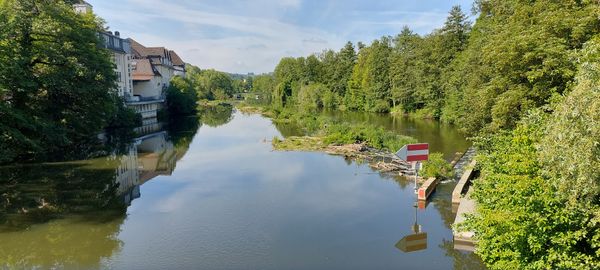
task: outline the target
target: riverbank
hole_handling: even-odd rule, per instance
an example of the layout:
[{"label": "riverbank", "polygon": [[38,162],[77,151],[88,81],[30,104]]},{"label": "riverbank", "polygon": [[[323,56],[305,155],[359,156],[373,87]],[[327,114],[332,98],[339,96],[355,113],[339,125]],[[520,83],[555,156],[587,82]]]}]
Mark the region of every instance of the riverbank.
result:
[{"label": "riverbank", "polygon": [[[388,151],[371,147],[364,143],[358,143],[338,145],[325,143],[325,137],[309,136],[298,137],[294,136],[282,140],[277,137],[273,139],[272,143],[274,150],[281,151],[298,151],[323,152],[332,155],[342,156],[346,159],[349,159],[359,163],[367,163],[373,169],[379,172],[390,176],[405,175],[412,175],[413,171],[410,164],[401,160],[392,153]],[[418,181],[424,181],[420,177]]]},{"label": "riverbank", "polygon": [[[404,145],[419,141],[411,136],[400,135],[396,132],[385,129],[381,126],[373,123],[352,123],[318,114],[285,110],[278,110],[266,107],[253,106],[241,103],[236,106],[239,111],[245,114],[259,114],[270,119],[274,124],[282,126],[294,126],[303,131],[298,134],[288,135],[283,138],[275,137],[272,142],[274,150],[281,151],[297,151],[320,152],[344,157],[345,159],[368,164],[372,169],[389,176],[408,175],[414,175],[411,165],[399,159],[393,152]],[[429,167],[437,167],[428,169],[429,174],[424,174],[422,178],[431,177],[437,177],[441,175],[447,175],[446,168],[439,164],[446,163],[441,154],[433,154],[434,160]]]}]

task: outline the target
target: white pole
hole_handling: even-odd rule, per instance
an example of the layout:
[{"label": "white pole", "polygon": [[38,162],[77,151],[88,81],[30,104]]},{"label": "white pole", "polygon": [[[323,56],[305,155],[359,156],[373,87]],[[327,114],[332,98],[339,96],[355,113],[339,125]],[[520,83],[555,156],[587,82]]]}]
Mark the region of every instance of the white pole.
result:
[{"label": "white pole", "polygon": [[415,180],[414,184],[415,194],[419,193],[418,192],[417,180],[418,176],[419,163],[418,160],[415,164]]}]

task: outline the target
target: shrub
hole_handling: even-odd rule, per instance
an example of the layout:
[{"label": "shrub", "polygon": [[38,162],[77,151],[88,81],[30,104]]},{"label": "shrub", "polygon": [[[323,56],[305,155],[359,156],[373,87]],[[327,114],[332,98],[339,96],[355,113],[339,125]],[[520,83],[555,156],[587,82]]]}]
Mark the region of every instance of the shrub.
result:
[{"label": "shrub", "polygon": [[424,177],[434,177],[440,179],[448,179],[453,178],[454,174],[452,166],[444,159],[442,153],[431,153],[428,161],[424,162],[423,167],[420,174]]}]

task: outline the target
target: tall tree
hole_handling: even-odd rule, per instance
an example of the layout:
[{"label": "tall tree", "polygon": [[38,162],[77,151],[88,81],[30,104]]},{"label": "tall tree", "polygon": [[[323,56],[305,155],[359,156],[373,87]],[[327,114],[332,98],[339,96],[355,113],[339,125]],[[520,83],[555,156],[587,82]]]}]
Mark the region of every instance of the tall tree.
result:
[{"label": "tall tree", "polygon": [[15,159],[44,159],[63,156],[65,152],[82,153],[85,145],[95,140],[95,135],[106,126],[116,113],[119,101],[116,96],[115,75],[108,51],[101,48],[97,32],[103,29],[101,21],[92,14],[76,15],[71,6],[63,1],[27,1],[5,0],[0,2],[0,91],[1,95],[0,116],[1,128],[0,149],[4,150],[0,162]]},{"label": "tall tree", "polygon": [[414,91],[416,87],[417,70],[415,64],[417,60],[417,50],[420,44],[421,38],[406,26],[405,25],[399,35],[395,37],[393,52],[391,58],[390,75],[391,93],[393,106],[401,105],[405,111],[413,111],[416,109],[414,97]]}]

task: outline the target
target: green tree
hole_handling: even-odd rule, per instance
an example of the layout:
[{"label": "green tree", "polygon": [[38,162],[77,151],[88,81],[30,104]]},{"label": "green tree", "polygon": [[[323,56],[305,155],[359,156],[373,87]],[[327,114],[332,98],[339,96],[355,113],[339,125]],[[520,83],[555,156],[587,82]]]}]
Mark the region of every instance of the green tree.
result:
[{"label": "green tree", "polygon": [[26,1],[4,0],[0,2],[0,75],[0,148],[3,152],[0,162],[6,162],[14,160],[49,159],[63,158],[66,152],[81,153],[84,145],[95,142],[95,135],[108,125],[110,121],[117,112],[119,100],[116,95],[115,75],[108,51],[101,48],[97,33],[103,29],[101,21],[92,14],[75,14],[71,6],[63,1]]},{"label": "green tree", "polygon": [[167,90],[167,106],[170,116],[183,115],[191,115],[196,112],[197,102],[198,100],[196,91],[192,82],[193,81],[177,76],[172,78],[169,88]]},{"label": "green tree", "polygon": [[201,70],[197,68],[192,68],[186,76],[190,79],[196,90],[198,98],[210,100],[218,99],[219,100],[224,100],[230,98],[235,93],[236,89],[234,85],[234,81],[229,74],[211,69],[207,70]]},{"label": "green tree", "polygon": [[[576,64],[573,60],[573,56],[591,36],[600,31],[598,2],[594,1],[536,1],[532,2],[491,0],[479,2],[478,7],[481,12],[477,20],[462,62],[456,70],[462,76],[466,76],[465,81],[459,85],[460,96],[468,106],[452,106],[459,110],[447,113],[457,115],[456,122],[467,131],[475,132],[485,127],[489,130],[508,129],[514,127],[516,121],[530,109],[547,104],[553,95],[570,91],[576,70]],[[508,105],[512,106],[510,110],[502,108]]]},{"label": "green tree", "polygon": [[482,177],[475,182],[474,196],[478,203],[478,214],[469,219],[467,226],[476,232],[478,240],[478,252],[486,263],[493,269],[600,269],[600,175],[598,171],[600,164],[600,127],[598,123],[600,119],[600,66],[598,62],[600,55],[599,38],[586,44],[574,89],[555,105],[555,111],[550,115],[539,109],[530,111],[527,117],[519,122],[513,131],[502,131],[488,139],[479,139],[481,173]]},{"label": "green tree", "polygon": [[414,91],[415,91],[417,80],[416,80],[418,72],[415,64],[417,60],[417,49],[421,40],[419,36],[411,31],[406,25],[394,40],[394,45],[393,52],[391,57],[390,76],[391,94],[393,106],[401,105],[405,111],[414,111],[416,108]]}]

